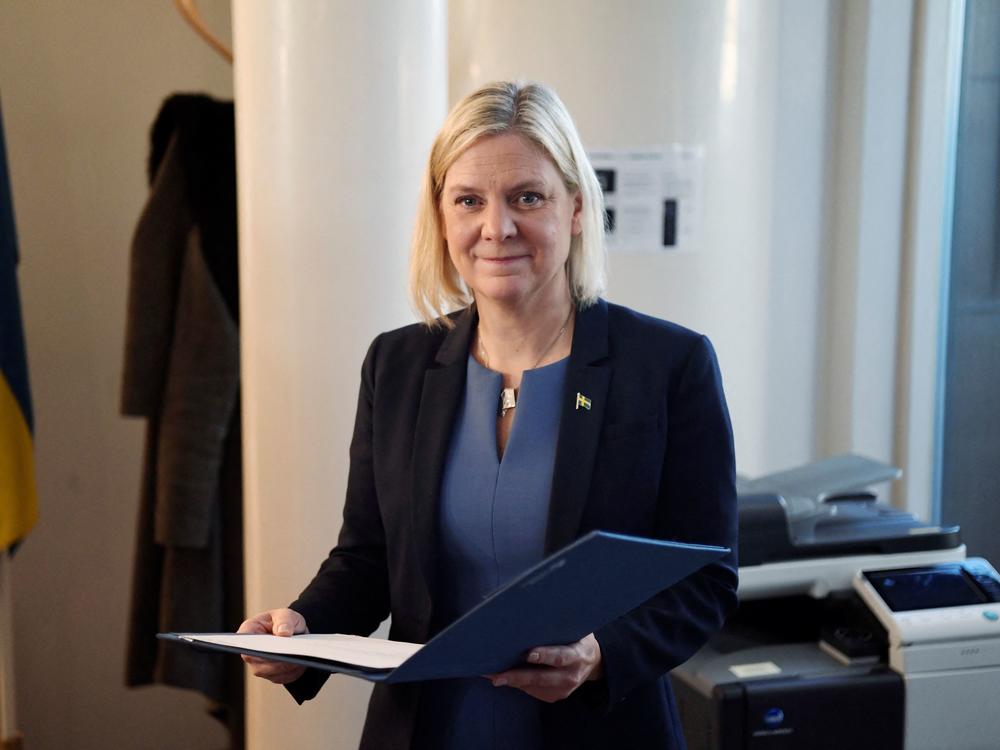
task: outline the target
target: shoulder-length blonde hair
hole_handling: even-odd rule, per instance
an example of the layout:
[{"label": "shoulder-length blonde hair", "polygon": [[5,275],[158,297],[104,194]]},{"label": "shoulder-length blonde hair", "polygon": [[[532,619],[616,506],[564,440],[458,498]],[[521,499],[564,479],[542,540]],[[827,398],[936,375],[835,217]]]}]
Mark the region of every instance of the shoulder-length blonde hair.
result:
[{"label": "shoulder-length blonde hair", "polygon": [[531,82],[493,82],[483,86],[460,101],[447,117],[434,142],[424,174],[411,248],[409,288],[414,309],[427,325],[453,325],[446,313],[470,304],[472,297],[449,258],[441,222],[440,201],[446,174],[451,166],[468,147],[484,136],[514,133],[524,136],[542,148],[558,168],[568,190],[580,192],[582,200],[581,233],[572,237],[567,266],[568,279],[573,300],[580,309],[593,303],[604,290],[606,279],[606,259],[603,196],[598,182],[568,111],[553,90],[543,84]]}]

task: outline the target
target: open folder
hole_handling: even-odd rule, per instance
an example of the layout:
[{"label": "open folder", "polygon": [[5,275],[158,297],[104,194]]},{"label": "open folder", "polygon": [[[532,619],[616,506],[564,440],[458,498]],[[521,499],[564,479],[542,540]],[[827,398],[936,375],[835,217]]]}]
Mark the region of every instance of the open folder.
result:
[{"label": "open folder", "polygon": [[593,531],[535,565],[483,601],[424,645],[345,635],[310,634],[289,637],[243,634],[160,633],[157,637],[182,642],[198,648],[258,656],[387,683],[474,676],[501,672],[522,662],[532,647],[574,643],[728,552],[725,548],[657,540]]}]

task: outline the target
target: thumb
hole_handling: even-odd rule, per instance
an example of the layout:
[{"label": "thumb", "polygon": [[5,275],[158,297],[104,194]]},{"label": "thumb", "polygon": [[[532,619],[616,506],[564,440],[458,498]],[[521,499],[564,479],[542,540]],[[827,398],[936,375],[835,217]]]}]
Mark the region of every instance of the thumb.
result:
[{"label": "thumb", "polygon": [[305,624],[302,616],[290,609],[279,609],[272,612],[272,632],[277,635],[282,636],[290,636],[296,633],[300,633],[305,631]]}]

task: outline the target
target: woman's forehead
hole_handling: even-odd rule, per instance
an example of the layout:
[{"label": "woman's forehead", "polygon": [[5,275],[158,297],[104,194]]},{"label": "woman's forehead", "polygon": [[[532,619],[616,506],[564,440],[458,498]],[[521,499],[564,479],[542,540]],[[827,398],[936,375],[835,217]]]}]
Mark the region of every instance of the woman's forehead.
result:
[{"label": "woman's forehead", "polygon": [[502,184],[532,180],[543,182],[559,181],[559,173],[551,159],[540,146],[518,134],[508,133],[500,135],[488,136],[476,141],[463,152],[450,167],[445,176],[445,187],[450,188],[483,183]]}]

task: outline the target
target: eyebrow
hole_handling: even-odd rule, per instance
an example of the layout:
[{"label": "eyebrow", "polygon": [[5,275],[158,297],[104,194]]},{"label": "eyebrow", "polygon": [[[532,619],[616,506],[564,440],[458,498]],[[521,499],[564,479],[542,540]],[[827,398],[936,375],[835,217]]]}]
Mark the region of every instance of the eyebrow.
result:
[{"label": "eyebrow", "polygon": [[[542,192],[546,189],[544,182],[532,179],[520,182],[508,188],[507,192],[515,192],[530,189]],[[475,193],[480,192],[480,189],[472,186],[464,185],[454,185],[446,192],[450,195],[465,193]]]}]

